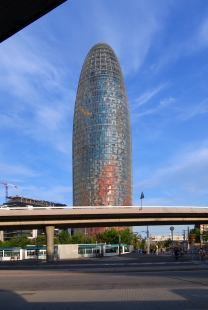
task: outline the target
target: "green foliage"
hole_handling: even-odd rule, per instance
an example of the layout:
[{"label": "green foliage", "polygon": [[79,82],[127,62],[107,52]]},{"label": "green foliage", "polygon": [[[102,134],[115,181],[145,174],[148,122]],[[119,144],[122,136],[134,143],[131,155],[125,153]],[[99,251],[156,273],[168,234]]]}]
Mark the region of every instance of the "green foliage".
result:
[{"label": "green foliage", "polygon": [[195,234],[195,242],[198,243],[200,242],[200,229],[199,228],[195,228],[190,230],[190,234]]},{"label": "green foliage", "polygon": [[121,230],[117,233],[120,235],[121,235],[121,242],[126,244],[130,244],[132,239],[132,234],[128,228],[127,229]]},{"label": "green foliage", "polygon": [[68,232],[68,231],[63,230],[63,231],[60,232],[58,238],[59,243],[62,244],[68,244],[72,243],[72,239]]},{"label": "green foliage", "polygon": [[88,237],[88,235],[85,239],[85,243],[88,244],[92,244],[96,243],[96,237]]},{"label": "green foliage", "polygon": [[98,243],[104,243],[103,238],[103,233],[99,232],[96,234],[96,239]]},{"label": "green foliage", "polygon": [[[90,237],[86,236],[81,232],[78,233],[72,236],[69,235],[68,231],[63,230],[59,234],[59,236],[54,238],[54,244],[85,244],[83,243],[90,244],[97,242],[100,243],[104,243],[115,244],[119,243],[119,234],[121,237],[121,243],[125,243],[127,244],[134,243],[135,238],[141,241],[141,235],[136,235],[131,233],[129,229],[120,230],[118,231],[113,228],[105,230],[103,233],[99,233],[94,237]],[[23,248],[27,245],[46,245],[46,235],[38,235],[38,237],[33,239],[29,239],[25,234],[19,238],[15,237],[7,241],[0,241],[0,246],[4,247],[11,246],[18,246]]]},{"label": "green foliage", "polygon": [[23,249],[26,245],[30,245],[31,244],[31,240],[25,235],[22,235],[22,236],[18,238],[19,237],[14,237],[9,240],[2,242],[4,243],[0,246],[6,246],[23,247]]},{"label": "green foliage", "polygon": [[142,239],[139,245],[140,250],[141,249],[145,249],[146,247],[146,240],[144,239]]},{"label": "green foliage", "polygon": [[206,230],[207,231],[203,231],[202,238],[203,240],[207,242],[208,240],[208,231]]},{"label": "green foliage", "polygon": [[20,246],[20,244],[19,239],[21,238],[14,237],[9,240],[10,246]]},{"label": "green foliage", "polygon": [[57,244],[55,245],[59,244],[59,240],[58,237],[55,237],[54,240],[54,244]]},{"label": "green foliage", "polygon": [[0,241],[0,246],[3,247],[9,247],[10,246],[10,242],[8,241]]},{"label": "green foliage", "polygon": [[118,231],[115,230],[115,228],[110,228],[112,229],[106,229],[103,233],[103,242],[109,243],[110,244],[114,244],[119,242],[119,236]]},{"label": "green foliage", "polygon": [[96,234],[96,239],[98,243],[104,243],[115,244],[119,243],[119,234],[121,237],[121,243],[129,244],[131,243],[133,239],[132,234],[129,229],[120,230],[118,231],[114,228],[110,228],[112,229],[106,229],[103,233],[99,232],[100,233]]},{"label": "green foliage", "polygon": [[[9,240],[4,241],[0,241],[0,246],[3,247],[13,246],[14,247],[20,247],[24,248],[27,245],[33,245],[37,244],[37,242],[36,238],[32,239],[29,238],[25,235],[24,235],[20,237],[14,237]],[[46,236],[44,235],[39,235],[38,238],[38,245],[46,245]]]},{"label": "green foliage", "polygon": [[37,239],[38,241],[38,245],[46,245],[46,236],[44,235],[38,235]]},{"label": "green foliage", "polygon": [[133,233],[132,238],[132,243],[135,250],[137,250],[141,247],[140,246],[142,239],[141,234],[135,233]]},{"label": "green foliage", "polygon": [[170,247],[172,242],[171,241],[170,237],[169,239],[167,239],[163,241],[162,242],[162,247]]},{"label": "green foliage", "polygon": [[24,247],[29,244],[30,244],[30,239],[27,239],[29,238],[25,235],[24,235],[20,237],[19,240],[19,246]]},{"label": "green foliage", "polygon": [[70,243],[75,244],[82,244],[86,242],[84,241],[87,240],[87,236],[85,240],[84,240],[84,236],[82,232],[78,232],[78,233],[73,235],[72,238],[72,242]]}]

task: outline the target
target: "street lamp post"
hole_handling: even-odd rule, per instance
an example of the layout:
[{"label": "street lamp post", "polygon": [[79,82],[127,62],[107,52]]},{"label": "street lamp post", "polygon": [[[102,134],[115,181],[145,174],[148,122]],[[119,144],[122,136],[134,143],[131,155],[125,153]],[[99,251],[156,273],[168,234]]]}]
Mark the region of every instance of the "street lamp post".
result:
[{"label": "street lamp post", "polygon": [[36,257],[38,261],[38,253],[39,255],[38,250],[38,231],[37,229],[36,242]]},{"label": "street lamp post", "polygon": [[86,228],[84,228],[84,242],[86,245],[86,235],[89,233],[86,232]]},{"label": "street lamp post", "polygon": [[188,241],[189,235],[189,227],[187,227],[187,249],[189,253],[190,247],[190,245]]},{"label": "street lamp post", "polygon": [[150,250],[149,237],[149,233],[148,224],[147,226],[147,230],[145,231],[141,231],[146,233],[146,238],[147,250],[147,254],[149,254]]},{"label": "street lamp post", "polygon": [[[148,224],[147,227],[147,233],[146,231],[147,235],[147,254],[149,254],[149,247],[150,249],[149,244],[149,235]],[[146,198],[144,196],[144,194],[142,190],[140,198],[141,200],[141,206],[140,210],[142,210],[142,199]]]},{"label": "street lamp post", "polygon": [[149,234],[148,225],[147,226],[147,254],[149,254],[150,250],[149,238]]},{"label": "street lamp post", "polygon": [[174,227],[171,226],[170,228],[171,232],[172,246],[172,262],[173,260],[173,235]]},{"label": "street lamp post", "polygon": [[143,190],[140,197],[141,201],[141,206],[140,210],[142,210],[142,199],[146,198],[144,196]]}]

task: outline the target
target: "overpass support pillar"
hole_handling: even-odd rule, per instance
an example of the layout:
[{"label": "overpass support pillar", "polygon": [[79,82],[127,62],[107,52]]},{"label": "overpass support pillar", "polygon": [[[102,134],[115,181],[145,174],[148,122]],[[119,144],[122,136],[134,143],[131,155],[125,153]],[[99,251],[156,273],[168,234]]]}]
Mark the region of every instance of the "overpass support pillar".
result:
[{"label": "overpass support pillar", "polygon": [[54,261],[54,234],[55,226],[47,226],[45,227],[46,235],[46,258],[48,262]]}]

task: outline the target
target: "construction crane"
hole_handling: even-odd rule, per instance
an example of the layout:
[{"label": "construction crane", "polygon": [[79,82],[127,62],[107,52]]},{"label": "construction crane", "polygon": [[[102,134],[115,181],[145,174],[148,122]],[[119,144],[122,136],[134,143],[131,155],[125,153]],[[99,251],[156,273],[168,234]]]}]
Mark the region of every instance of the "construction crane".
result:
[{"label": "construction crane", "polygon": [[18,186],[17,185],[9,184],[10,183],[0,181],[0,184],[3,184],[5,187],[5,202],[7,202],[8,196],[8,187],[11,186],[12,186],[18,189]]}]

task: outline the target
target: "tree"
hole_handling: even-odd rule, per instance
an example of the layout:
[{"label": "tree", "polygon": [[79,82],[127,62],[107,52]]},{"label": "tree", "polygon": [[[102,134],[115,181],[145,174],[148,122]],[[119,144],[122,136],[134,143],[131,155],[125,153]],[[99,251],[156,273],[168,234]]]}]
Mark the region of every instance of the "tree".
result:
[{"label": "tree", "polygon": [[63,230],[59,233],[58,239],[61,245],[62,244],[68,244],[72,243],[72,239],[68,232],[69,231]]},{"label": "tree", "polygon": [[78,233],[73,235],[71,238],[71,243],[74,244],[83,244],[85,240],[84,241],[84,236],[82,232],[78,232]]},{"label": "tree", "polygon": [[19,246],[24,248],[26,245],[30,245],[31,244],[31,240],[25,235],[22,235],[19,239]]},{"label": "tree", "polygon": [[206,243],[208,240],[208,230],[204,230],[202,234],[202,238]]},{"label": "tree", "polygon": [[119,234],[121,237],[121,243],[130,244],[133,239],[133,236],[129,229],[125,229],[117,231],[115,228],[110,228],[112,229],[107,229],[102,233],[100,232],[96,234],[96,239],[98,243],[102,243],[117,244],[119,243]]},{"label": "tree", "polygon": [[140,246],[140,244],[142,240],[141,234],[137,233],[133,233],[132,238],[132,243],[135,250],[138,250]]},{"label": "tree", "polygon": [[26,245],[30,245],[31,244],[31,240],[25,235],[20,236],[22,237],[14,237],[7,241],[8,246],[7,244],[7,246],[19,247],[23,247],[23,249]]},{"label": "tree", "polygon": [[145,249],[146,245],[146,239],[142,239],[139,246],[140,249]]},{"label": "tree", "polygon": [[96,234],[96,239],[98,243],[104,243],[105,242],[104,239],[103,233],[99,232]]},{"label": "tree", "polygon": [[200,242],[200,229],[199,228],[195,228],[190,230],[190,234],[195,234],[195,242],[198,243]]},{"label": "tree", "polygon": [[19,238],[15,237],[14,237],[10,239],[9,242],[9,246],[18,247],[19,245]]},{"label": "tree", "polygon": [[132,240],[132,233],[131,233],[129,228],[127,228],[123,230],[119,230],[118,233],[121,237],[121,242],[126,244],[130,244]]},{"label": "tree", "polygon": [[110,228],[112,229],[106,229],[103,233],[103,238],[104,242],[111,244],[117,244],[119,241],[119,236],[118,231],[115,230],[115,228]]},{"label": "tree", "polygon": [[58,237],[54,237],[54,244],[57,244],[55,245],[59,244],[59,241]]},{"label": "tree", "polygon": [[162,247],[170,247],[172,242],[170,238],[169,239],[165,239],[167,240],[162,241]]},{"label": "tree", "polygon": [[9,247],[10,245],[9,241],[7,240],[5,241],[0,241],[0,246],[3,247]]},{"label": "tree", "polygon": [[41,234],[42,235],[38,235],[37,238],[37,244],[40,245],[46,245],[46,236]]},{"label": "tree", "polygon": [[86,238],[85,236],[85,243],[88,244],[92,244],[96,243],[96,237],[91,237],[87,236]]}]

